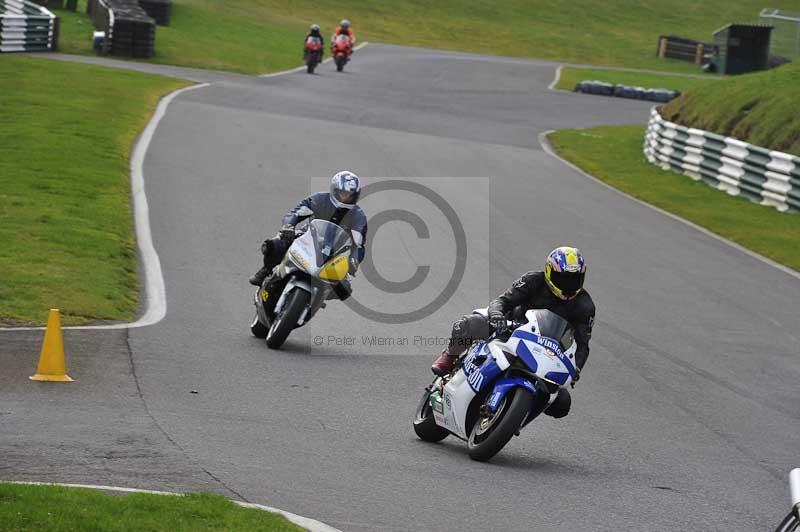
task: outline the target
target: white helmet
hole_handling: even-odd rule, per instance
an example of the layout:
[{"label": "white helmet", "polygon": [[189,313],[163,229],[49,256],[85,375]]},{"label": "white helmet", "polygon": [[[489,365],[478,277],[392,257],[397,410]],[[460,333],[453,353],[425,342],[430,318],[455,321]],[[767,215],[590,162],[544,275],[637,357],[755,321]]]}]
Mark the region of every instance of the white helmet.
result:
[{"label": "white helmet", "polygon": [[315,23],[316,24],[311,24],[310,29],[312,32],[321,30],[319,25]]},{"label": "white helmet", "polygon": [[345,29],[349,28],[350,24],[350,21],[347,19],[343,19],[342,21],[341,19],[340,26],[344,29]]},{"label": "white helmet", "polygon": [[360,180],[358,176],[352,172],[348,171],[340,171],[333,176],[331,180],[330,191],[330,198],[335,207],[339,208],[352,209],[356,204],[359,198],[361,188],[360,185]]}]

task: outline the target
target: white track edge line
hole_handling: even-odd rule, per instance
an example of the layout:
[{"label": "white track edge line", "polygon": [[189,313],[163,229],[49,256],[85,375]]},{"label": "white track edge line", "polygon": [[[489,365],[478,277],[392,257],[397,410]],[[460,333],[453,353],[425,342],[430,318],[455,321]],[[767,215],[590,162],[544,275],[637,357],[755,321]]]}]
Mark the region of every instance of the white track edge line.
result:
[{"label": "white track edge line", "polygon": [[549,130],[538,134],[538,140],[544,151],[579,173],[600,185],[639,204],[643,205],[672,219],[682,223],[702,233],[728,245],[742,252],[751,257],[777,269],[795,278],[800,280],[800,273],[769,258],[742,246],[692,222],[644,201],[622,191],[608,184],[561,157],[551,148],[548,136],[556,130]]},{"label": "white track edge line", "polygon": [[[282,510],[268,506],[258,504],[232,500],[232,502],[242,507],[252,509],[258,509],[280,514],[293,523],[307,529],[312,532],[341,532],[339,530],[319,521]],[[11,481],[3,481],[11,484],[28,485],[48,485],[75,488],[79,488],[132,493],[143,493],[156,495],[175,496],[182,496],[185,494],[180,493],[141,489],[120,487],[97,485],[71,484],[46,482]]]},{"label": "white track edge line", "polygon": [[[105,330],[143,327],[157,323],[166,316],[166,305],[165,286],[159,258],[153,243],[149,219],[149,209],[145,189],[143,166],[145,157],[156,128],[165,114],[167,108],[174,98],[187,91],[207,87],[209,83],[202,83],[174,91],[161,99],[150,121],[135,142],[131,155],[130,166],[131,190],[137,247],[143,262],[145,286],[145,312],[136,322],[105,325],[71,326],[61,327],[66,330]],[[0,327],[0,331],[44,330],[46,327],[22,327],[4,328]]]},{"label": "white track edge line", "polygon": [[[207,87],[211,83],[203,83],[177,90],[162,98],[151,120],[134,145],[131,160],[131,182],[134,207],[134,217],[137,239],[137,245],[141,254],[145,272],[146,296],[146,307],[144,315],[134,322],[105,325],[67,326],[62,327],[63,330],[106,330],[136,328],[156,324],[166,316],[166,301],[164,281],[159,259],[152,242],[149,220],[149,211],[144,190],[143,164],[150,141],[159,122],[166,112],[166,108],[176,96],[187,91]],[[41,327],[0,327],[0,332],[45,330]],[[258,76],[264,78],[284,75],[302,70],[306,66],[301,66],[293,69]],[[354,47],[354,52],[364,47],[370,43],[366,41]],[[331,61],[330,57],[324,61]]]},{"label": "white track edge line", "polygon": [[[267,78],[279,76],[291,73],[300,72],[307,68],[303,65],[284,71],[264,74],[257,76],[260,78]],[[353,49],[354,52],[359,50],[369,44],[369,41],[365,41],[360,44],[355,46]],[[323,60],[320,64],[324,64],[332,61],[333,57],[329,57]]]},{"label": "white track edge line", "polygon": [[564,65],[559,65],[556,70],[555,77],[553,81],[548,86],[548,90],[555,91],[561,91],[558,89],[556,89],[556,86],[560,80],[560,79]]}]

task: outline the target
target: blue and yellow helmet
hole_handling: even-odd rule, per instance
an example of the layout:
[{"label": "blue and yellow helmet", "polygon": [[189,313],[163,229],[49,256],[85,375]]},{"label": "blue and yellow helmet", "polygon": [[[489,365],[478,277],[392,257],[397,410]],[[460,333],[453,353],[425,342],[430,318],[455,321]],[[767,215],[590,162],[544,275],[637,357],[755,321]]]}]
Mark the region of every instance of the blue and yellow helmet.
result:
[{"label": "blue and yellow helmet", "polygon": [[576,248],[563,246],[555,249],[548,255],[544,271],[546,283],[553,294],[563,300],[571,300],[579,294],[583,287],[586,270],[586,266],[582,253]]}]

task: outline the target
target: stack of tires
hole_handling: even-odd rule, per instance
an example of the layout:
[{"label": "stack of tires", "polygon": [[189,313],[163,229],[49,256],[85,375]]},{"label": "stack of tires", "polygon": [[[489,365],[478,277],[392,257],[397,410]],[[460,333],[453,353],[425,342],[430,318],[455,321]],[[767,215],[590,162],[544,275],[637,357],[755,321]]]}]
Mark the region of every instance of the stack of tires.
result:
[{"label": "stack of tires", "polygon": [[664,89],[651,89],[635,86],[629,86],[620,84],[616,85],[604,82],[593,80],[587,80],[579,82],[575,87],[575,92],[580,92],[584,93],[618,97],[632,99],[644,100],[662,103],[668,102],[681,95],[680,91]]},{"label": "stack of tires", "polygon": [[136,0],[89,0],[87,10],[94,22],[96,28],[106,33],[102,51],[113,55],[146,58],[152,57],[155,52],[155,38],[156,22],[140,6]]},{"label": "stack of tires", "polygon": [[135,1],[119,0],[108,0],[114,13],[114,18],[110,51],[112,55],[146,58],[154,56],[155,48],[155,36],[156,26],[155,22]]}]

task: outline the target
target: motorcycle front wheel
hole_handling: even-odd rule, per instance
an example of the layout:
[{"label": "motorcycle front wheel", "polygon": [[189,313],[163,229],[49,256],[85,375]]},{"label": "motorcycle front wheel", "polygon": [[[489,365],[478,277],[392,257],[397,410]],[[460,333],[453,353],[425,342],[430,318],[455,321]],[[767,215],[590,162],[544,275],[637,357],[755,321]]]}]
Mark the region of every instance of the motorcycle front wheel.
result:
[{"label": "motorcycle front wheel", "polygon": [[507,394],[494,413],[489,416],[480,416],[473,428],[468,439],[469,457],[477,461],[487,461],[499,452],[515,434],[534,405],[534,396],[529,390],[522,388],[516,388]]},{"label": "motorcycle front wheel", "polygon": [[424,441],[431,442],[437,442],[442,440],[448,436],[450,432],[436,424],[433,416],[433,412],[429,402],[430,390],[426,389],[417,408],[413,425],[416,435]]},{"label": "motorcycle front wheel", "polygon": [[276,315],[267,335],[266,342],[269,348],[274,349],[279,349],[288,337],[290,333],[295,327],[303,311],[308,305],[310,298],[310,294],[304,290],[295,287],[287,297],[287,300],[280,314]]},{"label": "motorcycle front wheel", "polygon": [[251,332],[255,337],[263,339],[267,337],[269,330],[266,326],[261,323],[258,316],[257,312],[250,327]]}]

